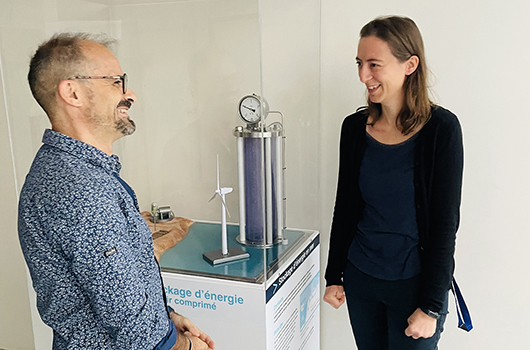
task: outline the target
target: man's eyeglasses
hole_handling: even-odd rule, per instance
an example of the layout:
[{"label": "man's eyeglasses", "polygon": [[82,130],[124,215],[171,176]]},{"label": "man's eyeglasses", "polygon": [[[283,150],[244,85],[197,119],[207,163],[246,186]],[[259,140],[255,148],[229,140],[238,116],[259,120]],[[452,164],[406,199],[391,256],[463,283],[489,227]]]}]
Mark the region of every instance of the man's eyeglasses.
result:
[{"label": "man's eyeglasses", "polygon": [[68,79],[68,80],[79,79],[120,79],[121,81],[122,88],[123,94],[125,94],[127,90],[127,76],[125,72],[122,76],[75,76]]}]

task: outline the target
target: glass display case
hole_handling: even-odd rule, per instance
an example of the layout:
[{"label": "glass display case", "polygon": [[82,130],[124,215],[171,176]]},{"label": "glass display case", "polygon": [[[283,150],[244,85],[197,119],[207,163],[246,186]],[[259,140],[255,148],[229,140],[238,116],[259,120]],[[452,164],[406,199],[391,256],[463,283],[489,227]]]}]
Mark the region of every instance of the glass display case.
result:
[{"label": "glass display case", "polygon": [[[151,211],[153,202],[171,209],[175,216],[196,220],[187,238],[160,259],[165,274],[178,273],[186,280],[197,277],[218,279],[228,283],[249,283],[252,288],[267,291],[306,251],[307,246],[318,244],[319,204],[320,50],[320,0],[94,0],[9,0],[1,2],[0,53],[5,110],[13,153],[17,187],[19,191],[35,154],[40,146],[43,130],[50,127],[47,117],[32,97],[26,79],[29,60],[38,45],[56,32],[75,31],[102,33],[117,40],[115,52],[137,98],[129,114],[138,127],[135,133],[116,142],[113,149],[123,165],[121,175],[136,192],[141,211]],[[254,184],[258,206],[251,204],[241,205],[242,178],[240,141],[236,129],[245,130],[249,123],[241,119],[238,111],[242,97],[254,94],[268,101],[268,115],[261,104],[262,121],[254,124],[255,154],[264,158],[253,166],[258,183]],[[234,189],[224,197],[229,213],[227,235],[229,247],[237,246],[250,254],[250,258],[217,265],[202,259],[202,254],[222,247],[221,221],[223,206],[221,199],[208,200],[220,186]],[[254,221],[261,225],[264,242],[254,237],[241,241],[240,223],[245,209],[261,212]],[[319,278],[319,268],[304,282],[315,291],[313,281]],[[275,132],[275,141],[271,151],[268,135]],[[272,153],[281,155],[280,159],[264,160]],[[273,215],[270,210],[279,206],[281,210]],[[266,242],[267,232],[275,237]],[[183,260],[184,252],[194,255]],[[40,320],[35,316],[34,330]],[[270,182],[275,186],[268,195]],[[264,344],[268,336],[263,333]]]}]

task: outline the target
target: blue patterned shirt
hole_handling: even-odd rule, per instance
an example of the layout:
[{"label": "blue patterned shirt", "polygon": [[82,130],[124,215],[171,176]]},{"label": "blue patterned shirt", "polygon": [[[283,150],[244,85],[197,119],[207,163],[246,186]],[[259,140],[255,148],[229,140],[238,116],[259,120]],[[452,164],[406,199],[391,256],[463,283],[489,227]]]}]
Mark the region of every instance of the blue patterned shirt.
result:
[{"label": "blue patterned shirt", "polygon": [[131,197],[117,179],[121,166],[116,155],[110,156],[90,145],[51,130],[46,130],[43,137],[43,145],[36,156],[22,190],[19,205],[19,238],[37,296],[37,306],[43,321],[53,329],[53,349],[154,349],[173,327],[165,307],[162,284],[158,266],[154,256],[151,232],[136,207]]}]

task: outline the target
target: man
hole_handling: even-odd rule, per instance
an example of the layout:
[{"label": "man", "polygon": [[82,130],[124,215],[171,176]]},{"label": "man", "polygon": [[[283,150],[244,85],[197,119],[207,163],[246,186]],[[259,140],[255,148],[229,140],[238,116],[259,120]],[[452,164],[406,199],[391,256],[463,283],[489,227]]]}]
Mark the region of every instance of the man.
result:
[{"label": "man", "polygon": [[52,130],[46,130],[43,137],[43,145],[36,156],[21,193],[19,205],[19,238],[37,296],[37,306],[42,319],[53,329],[53,349],[176,349],[181,350],[214,348],[214,342],[187,319],[166,306],[159,268],[154,256],[151,232],[139,212],[134,191],[118,176],[121,166],[117,156],[112,154],[112,142],[135,132],[135,124],[126,113],[137,98],[127,86],[127,78],[121,69],[117,59],[108,48],[109,42],[95,40],[87,34],[58,34],[40,46],[31,61],[28,78],[32,93],[51,121]]}]

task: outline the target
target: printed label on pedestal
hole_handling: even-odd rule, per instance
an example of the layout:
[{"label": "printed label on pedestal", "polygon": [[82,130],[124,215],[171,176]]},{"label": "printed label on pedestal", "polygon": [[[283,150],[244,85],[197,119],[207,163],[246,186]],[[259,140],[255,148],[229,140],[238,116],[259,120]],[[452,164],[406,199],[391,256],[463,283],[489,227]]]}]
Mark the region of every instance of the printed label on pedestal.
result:
[{"label": "printed label on pedestal", "polygon": [[256,350],[265,349],[265,327],[264,290],[258,286],[220,281],[213,279],[185,277],[168,273],[163,274],[167,303],[177,312],[188,318],[197,326],[214,340],[218,349],[247,350],[250,343],[257,342]]},{"label": "printed label on pedestal", "polygon": [[267,350],[319,350],[319,340],[320,299],[319,242],[317,238],[303,250],[288,268],[271,284],[266,293],[267,301]]}]

